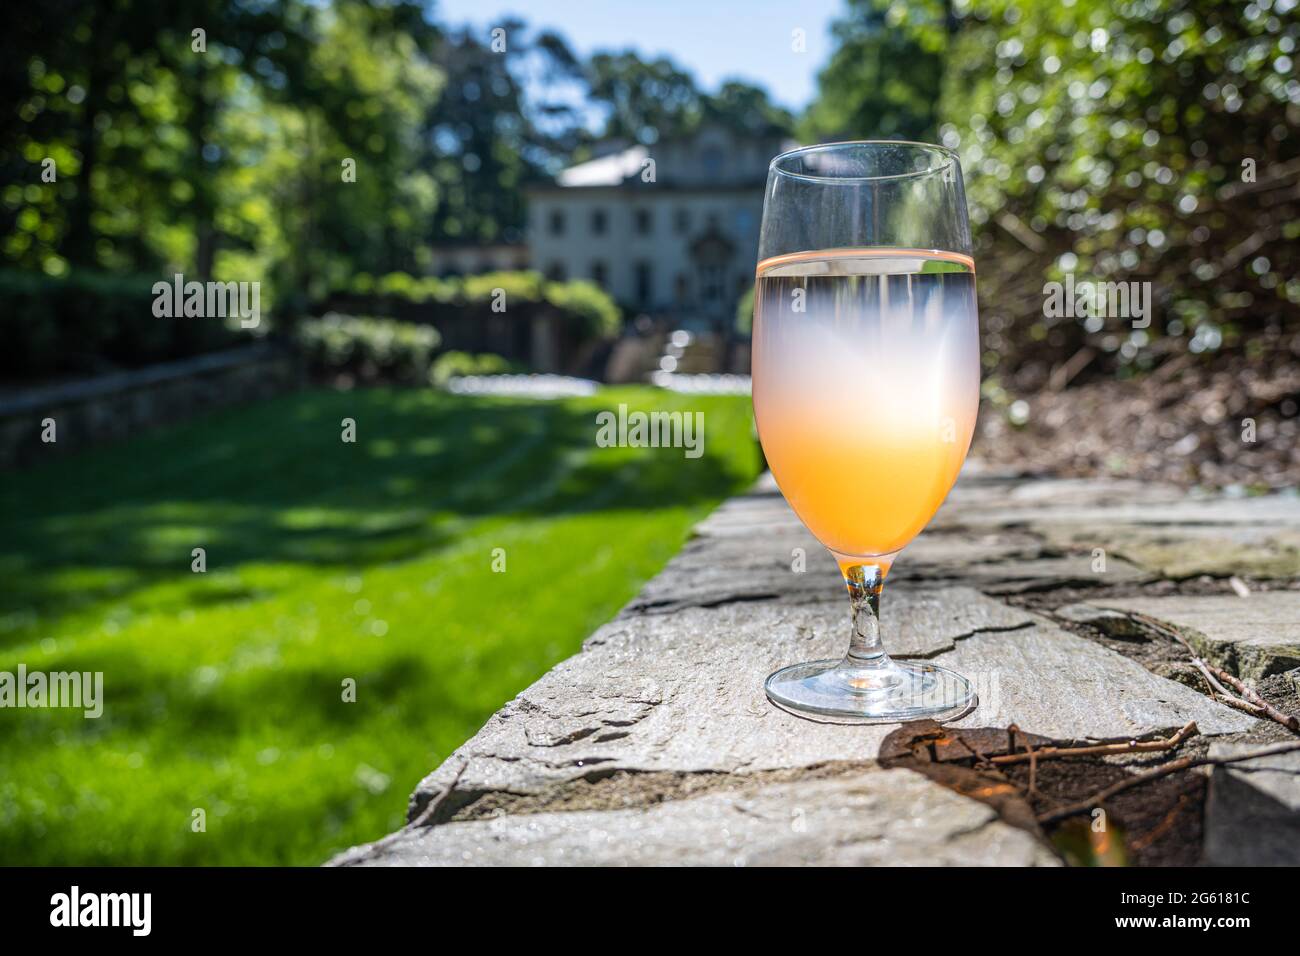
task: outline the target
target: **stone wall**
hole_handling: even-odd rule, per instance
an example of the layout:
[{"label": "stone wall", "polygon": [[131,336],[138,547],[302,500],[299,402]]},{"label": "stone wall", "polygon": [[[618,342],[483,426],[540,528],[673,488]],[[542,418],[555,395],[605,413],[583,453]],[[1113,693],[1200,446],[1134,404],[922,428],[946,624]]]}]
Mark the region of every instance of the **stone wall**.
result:
[{"label": "stone wall", "polygon": [[[266,343],[261,343],[134,370],[22,391],[0,400],[0,469],[16,467],[50,455],[66,453],[96,443],[118,439],[155,425],[185,419],[205,409],[259,399],[300,387],[304,380],[301,366],[294,352]],[[43,441],[46,419],[53,419],[55,442]]]}]

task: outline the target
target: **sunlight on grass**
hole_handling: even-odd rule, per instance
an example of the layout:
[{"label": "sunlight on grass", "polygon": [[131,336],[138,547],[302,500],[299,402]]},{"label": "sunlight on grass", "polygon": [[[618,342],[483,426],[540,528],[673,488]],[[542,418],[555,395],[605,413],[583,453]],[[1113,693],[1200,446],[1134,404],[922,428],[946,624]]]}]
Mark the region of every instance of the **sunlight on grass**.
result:
[{"label": "sunlight on grass", "polygon": [[[401,825],[409,790],[508,699],[570,653],[679,548],[692,524],[758,473],[749,402],[744,398],[680,396],[651,389],[625,388],[558,402],[457,397],[423,391],[307,392],[219,414],[7,477],[0,495],[0,669],[104,671],[105,711],[97,721],[71,711],[0,709],[0,861],[7,863],[313,863]],[[705,456],[687,460],[678,449],[595,448],[595,412],[622,402],[640,408],[705,412]],[[358,421],[358,444],[339,441],[343,417]],[[207,549],[207,574],[189,571],[194,546]],[[494,548],[506,550],[507,573],[490,569]],[[193,810],[206,811],[207,832],[191,832]],[[346,677],[357,681],[356,703],[341,700]]]}]

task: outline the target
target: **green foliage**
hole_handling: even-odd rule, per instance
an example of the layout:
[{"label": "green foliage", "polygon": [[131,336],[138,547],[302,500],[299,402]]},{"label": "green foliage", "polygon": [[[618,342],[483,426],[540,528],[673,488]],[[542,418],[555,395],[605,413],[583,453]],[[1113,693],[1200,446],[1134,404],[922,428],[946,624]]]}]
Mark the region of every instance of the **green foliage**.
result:
[{"label": "green foliage", "polygon": [[[232,4],[199,0],[180,21],[158,5],[108,0],[95,4],[37,6],[14,14],[0,35],[0,100],[6,104],[0,134],[0,257],[20,268],[62,276],[70,267],[263,282],[263,306],[292,314],[355,272],[426,271],[438,242],[520,241],[524,219],[522,186],[578,142],[576,112],[525,96],[519,76],[581,77],[581,67],[558,36],[511,23],[509,58],[493,51],[476,32],[447,30],[417,2]],[[192,51],[191,22],[206,29],[206,53]],[[45,158],[55,160],[56,181],[42,179]]]},{"label": "green foliage", "polygon": [[751,285],[738,301],[735,322],[736,331],[749,335],[752,331],[755,298],[755,287]]},{"label": "green foliage", "polygon": [[563,282],[546,282],[542,288],[545,302],[559,312],[561,316],[573,316],[579,320],[586,334],[594,337],[609,338],[618,335],[622,322],[621,311],[611,298],[598,285],[586,280],[570,280]]},{"label": "green foliage", "polygon": [[0,334],[6,346],[0,352],[0,372],[13,377],[92,371],[109,361],[127,367],[186,356],[238,340],[237,335],[219,318],[157,318],[153,312],[152,280],[146,277],[110,275],[93,271],[71,270],[62,277],[0,269]]},{"label": "green foliage", "polygon": [[[890,102],[936,101],[942,142],[960,151],[976,237],[986,368],[1014,375],[1019,389],[1037,388],[1071,356],[1095,370],[1133,371],[1151,366],[1167,354],[1275,342],[1300,324],[1300,195],[1294,189],[1300,152],[1296,130],[1300,96],[1293,60],[1300,38],[1300,18],[1293,3],[1224,4],[1210,0],[1079,1],[1028,4],[1015,0],[876,0],[858,0],[809,121],[816,130],[835,127],[823,117],[882,94],[864,77],[871,61],[850,39],[895,49],[891,83],[912,86],[907,96],[883,95]],[[1044,284],[1069,272],[1079,281],[1139,281],[1152,283],[1154,321],[1149,329],[1133,329],[1127,319],[1054,318],[1043,315]],[[932,65],[942,64],[940,93],[935,94]],[[904,52],[907,43],[925,55]]]},{"label": "green foliage", "polygon": [[437,330],[429,326],[383,318],[348,316],[330,312],[321,318],[303,319],[297,323],[295,335],[314,371],[319,374],[352,373],[365,383],[378,381],[408,383],[422,381],[430,359],[441,339]]},{"label": "green foliage", "polygon": [[525,69],[534,77],[570,82],[581,79],[581,67],[563,41],[551,34],[532,35],[519,20],[502,23],[508,38],[508,56],[492,50],[488,36],[469,26],[440,33],[434,59],[452,78],[428,116],[431,146],[421,163],[432,172],[439,198],[433,217],[432,234],[446,242],[520,242],[526,221],[523,185],[543,175],[543,165],[576,146],[579,121],[573,108],[549,97],[545,103],[533,104],[516,76]]},{"label": "green foliage", "polygon": [[[706,120],[760,135],[789,131],[793,119],[758,87],[732,81],[713,94],[699,90],[690,74],[666,59],[646,60],[631,50],[579,60],[559,35],[507,19],[508,51],[494,50],[484,30],[440,24],[435,6],[407,0],[386,3],[290,0],[267,5],[196,0],[179,21],[159,5],[106,0],[93,4],[47,4],[16,11],[0,34],[0,183],[0,259],[15,268],[62,277],[71,269],[262,283],[262,309],[283,323],[360,273],[430,273],[440,245],[521,242],[526,221],[523,190],[590,146],[602,118],[601,135],[655,141],[688,133]],[[581,314],[595,336],[617,326],[613,306],[582,286],[562,285],[539,294],[569,314]],[[191,50],[190,22],[206,30],[206,53]],[[54,162],[55,180],[44,180],[46,158]]]},{"label": "green foliage", "polygon": [[[9,864],[317,864],[333,853],[399,827],[413,786],[510,698],[571,653],[681,547],[691,527],[722,499],[751,484],[758,468],[749,400],[628,387],[585,398],[544,402],[455,396],[429,389],[308,391],[211,415],[6,477],[0,489],[0,667],[104,672],[104,714],[96,720],[70,710],[0,710],[0,858]],[[596,412],[622,403],[647,411],[703,411],[708,425],[704,457],[684,460],[679,449],[595,447]],[[207,573],[191,572],[191,548],[207,548]],[[357,421],[357,443],[339,442],[343,417]],[[206,810],[206,832],[191,831],[194,808]],[[507,573],[492,572],[495,548],[503,549]],[[356,681],[355,703],[341,698],[347,679]]]},{"label": "green foliage", "polygon": [[476,375],[487,375],[517,373],[524,371],[522,367],[497,354],[491,353],[481,353],[477,354],[460,351],[449,351],[439,356],[434,362],[429,371],[429,382],[437,387],[444,388],[453,377]]},{"label": "green foliage", "polygon": [[725,125],[737,131],[762,136],[788,134],[793,128],[793,119],[789,112],[772,103],[763,89],[738,81],[725,82],[715,95],[700,90],[693,76],[666,56],[647,61],[632,49],[614,53],[596,53],[587,67],[591,101],[605,111],[603,136],[648,144],[664,139],[689,135],[705,121]]},{"label": "green foliage", "polygon": [[[882,4],[876,0],[848,0],[848,12],[831,27],[836,46],[829,63],[818,76],[818,94],[799,123],[799,132],[805,142],[829,142],[856,139],[896,139],[934,142],[938,123],[939,95],[944,72],[943,61],[933,37],[901,28],[908,12],[908,4]],[[910,7],[933,8],[938,5],[929,0]]]},{"label": "green foliage", "polygon": [[598,286],[588,280],[549,281],[536,271],[489,273],[466,277],[413,276],[405,273],[390,273],[376,278],[364,272],[334,291],[372,297],[376,303],[391,308],[402,303],[428,304],[465,309],[482,314],[491,314],[499,301],[508,315],[514,314],[522,320],[531,317],[540,308],[547,308],[563,322],[571,323],[581,335],[593,338],[609,338],[618,335],[622,324],[622,314],[616,303]]}]

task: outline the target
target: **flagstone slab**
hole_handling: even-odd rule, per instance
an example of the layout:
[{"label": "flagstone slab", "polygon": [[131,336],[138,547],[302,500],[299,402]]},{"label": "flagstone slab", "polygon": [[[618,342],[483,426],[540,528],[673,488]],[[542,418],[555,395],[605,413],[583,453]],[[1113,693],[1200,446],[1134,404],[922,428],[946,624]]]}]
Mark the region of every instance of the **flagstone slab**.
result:
[{"label": "flagstone slab", "polygon": [[[1293,524],[1255,524],[1183,523],[1171,525],[1117,524],[1104,517],[1086,524],[1033,522],[1031,526],[1053,547],[1079,549],[1100,548],[1161,577],[1178,580],[1201,575],[1285,579],[1300,576],[1300,526]],[[1204,520],[1210,510],[1207,506],[1194,520]]]},{"label": "flagstone slab", "polygon": [[1255,592],[1244,598],[1236,595],[1176,595],[1103,599],[1095,602],[1098,607],[1126,613],[1144,614],[1176,628],[1203,657],[1244,679],[1256,679],[1300,666],[1300,591]]},{"label": "flagstone slab", "polygon": [[757,541],[751,534],[743,537],[700,537],[688,542],[680,553],[629,604],[622,613],[671,613],[689,606],[708,606],[734,601],[761,600],[847,602],[846,591],[838,568],[830,553],[800,526],[797,531],[764,535]]},{"label": "flagstone slab", "polygon": [[1069,622],[1090,625],[1113,637],[1134,640],[1145,640],[1149,635],[1148,630],[1124,612],[1082,603],[1074,603],[1055,608],[1052,613],[1055,618]]},{"label": "flagstone slab", "polygon": [[[628,604],[623,613],[671,613],[689,606],[711,606],[733,601],[777,600],[786,602],[845,601],[845,590],[837,564],[828,551],[800,526],[797,530],[734,536],[701,536],[694,539]],[[1142,579],[1144,575],[1120,561],[1112,566],[1110,576],[1096,574],[1086,558],[1041,559],[1038,546],[1023,536],[990,534],[966,535],[924,534],[900,555],[888,578],[891,592],[920,581],[930,586],[974,585],[995,594],[1072,584],[1078,586]]]},{"label": "flagstone slab", "polygon": [[[837,565],[828,552],[797,519],[778,493],[761,490],[729,501],[698,526],[694,537],[671,563],[627,607],[628,612],[670,613],[687,606],[711,606],[731,600],[837,600],[844,595]],[[991,594],[1013,594],[1060,587],[1099,587],[1152,580],[1152,576],[1116,555],[1099,562],[1091,553],[1047,555],[1037,537],[1020,530],[984,528],[973,532],[939,528],[924,531],[897,559],[888,579],[891,589],[916,583],[972,586]]]},{"label": "flagstone slab", "polygon": [[909,576],[905,565],[900,565],[900,578],[926,578],[936,581],[961,580],[989,594],[1008,595],[1062,588],[1101,588],[1119,585],[1144,583],[1156,579],[1153,575],[1113,555],[1106,557],[1104,562],[1087,554],[992,561],[967,566],[954,574],[946,569],[919,568]]},{"label": "flagstone slab", "polygon": [[1219,576],[1236,575],[1280,579],[1300,577],[1300,496],[1284,494],[1237,498],[1188,492],[1166,484],[1110,479],[1044,479],[1025,481],[1000,476],[960,482],[929,527],[933,529],[1020,529],[1035,535],[1053,549],[1090,554],[1097,548],[1155,575],[1178,579],[1204,574]]},{"label": "flagstone slab", "polygon": [[[420,806],[460,772],[458,788],[470,792],[540,793],[584,778],[595,772],[743,773],[809,767],[833,761],[876,760],[881,740],[898,725],[847,726],[806,721],[776,708],[765,699],[762,680],[776,668],[799,661],[840,656],[846,643],[842,610],[826,605],[736,604],[717,608],[689,608],[673,614],[624,617],[598,630],[579,655],[562,663],[504,707],[482,730],[417,787],[414,806]],[[1220,705],[1191,689],[1152,674],[1136,662],[1035,617],[1022,627],[979,609],[975,593],[932,595],[934,621],[951,614],[946,633],[953,647],[926,656],[970,678],[981,696],[978,709],[953,725],[963,727],[1019,725],[1024,731],[1064,739],[1124,739],[1172,730],[1194,719],[1204,734],[1232,733],[1252,727],[1254,719]]]},{"label": "flagstone slab", "polygon": [[[398,866],[525,865],[657,866],[662,865],[742,866],[799,865],[840,866],[1057,866],[1058,859],[1029,833],[1002,822],[990,806],[958,795],[911,770],[874,768],[829,779],[815,779],[751,786],[627,810],[546,812],[449,823],[406,834],[369,863]],[[339,865],[364,856],[364,850],[337,858]]]},{"label": "flagstone slab", "polygon": [[[1205,816],[1204,862],[1212,865],[1269,866],[1300,866],[1300,751],[1293,751],[1214,767]],[[1255,750],[1258,745],[1218,743],[1211,746],[1210,755],[1215,760]]]}]

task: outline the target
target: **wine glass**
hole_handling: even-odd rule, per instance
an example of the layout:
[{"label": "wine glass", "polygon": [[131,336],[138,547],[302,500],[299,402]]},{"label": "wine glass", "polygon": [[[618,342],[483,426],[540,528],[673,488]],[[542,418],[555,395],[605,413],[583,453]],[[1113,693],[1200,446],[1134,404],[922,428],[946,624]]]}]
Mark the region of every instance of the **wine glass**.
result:
[{"label": "wine glass", "polygon": [[830,722],[867,723],[956,716],[973,708],[977,698],[969,680],[934,663],[891,660],[879,636],[879,597],[893,560],[933,517],[957,478],[973,434],[979,395],[979,350],[974,268],[961,170],[956,153],[943,147],[909,142],[864,141],[811,146],[780,154],[770,163],[761,228],[753,333],[753,401],[760,440],[775,481],[794,512],[837,560],[851,600],[852,630],[845,658],[793,664],[770,675],[764,687],[773,703],[796,714]]}]

